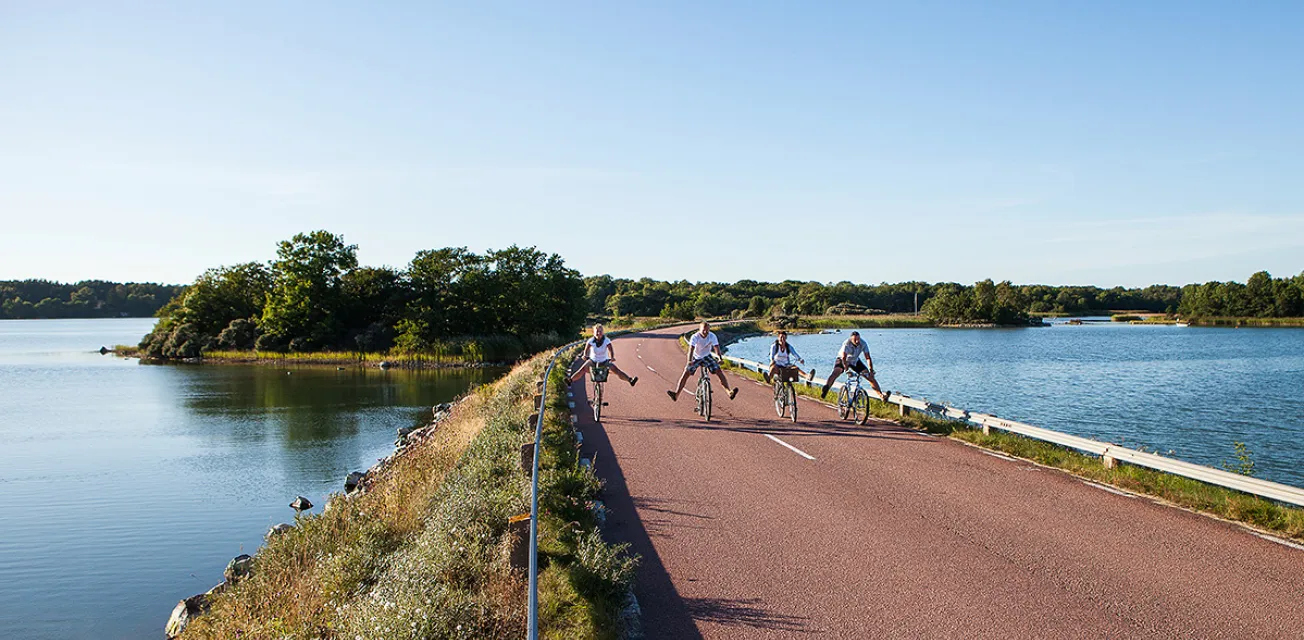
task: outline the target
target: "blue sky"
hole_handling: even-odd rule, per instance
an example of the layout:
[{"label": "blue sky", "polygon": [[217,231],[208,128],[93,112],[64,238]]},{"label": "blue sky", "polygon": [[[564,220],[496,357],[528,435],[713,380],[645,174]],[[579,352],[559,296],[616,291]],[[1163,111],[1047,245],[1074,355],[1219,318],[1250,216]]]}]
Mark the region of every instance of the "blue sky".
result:
[{"label": "blue sky", "polygon": [[1207,2],[608,3],[0,2],[0,279],[30,277],[187,282],[206,267],[272,257],[276,240],[324,227],[359,245],[363,264],[403,266],[418,249],[465,245],[477,251],[520,243],[559,253],[581,273],[691,280],[961,281],[991,277],[1024,283],[1128,285],[1238,279],[1262,268],[1286,276],[1304,271],[1304,4]]}]

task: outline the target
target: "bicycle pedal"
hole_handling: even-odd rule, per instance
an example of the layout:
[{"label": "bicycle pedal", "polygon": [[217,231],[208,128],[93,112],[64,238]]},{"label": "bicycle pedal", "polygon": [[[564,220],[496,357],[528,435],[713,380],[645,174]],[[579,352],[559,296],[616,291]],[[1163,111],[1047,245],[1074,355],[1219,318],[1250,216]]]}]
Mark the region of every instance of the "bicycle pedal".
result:
[{"label": "bicycle pedal", "polygon": [[603,401],[602,406],[609,406],[609,404],[608,402],[604,402]]}]

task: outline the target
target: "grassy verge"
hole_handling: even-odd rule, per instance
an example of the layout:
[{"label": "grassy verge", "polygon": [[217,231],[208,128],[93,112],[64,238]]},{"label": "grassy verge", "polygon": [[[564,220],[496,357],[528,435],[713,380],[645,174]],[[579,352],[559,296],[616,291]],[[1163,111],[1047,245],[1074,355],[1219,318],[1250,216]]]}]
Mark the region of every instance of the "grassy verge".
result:
[{"label": "grassy verge", "polygon": [[[1139,467],[1121,464],[1112,469],[1106,468],[1098,458],[1056,445],[1004,432],[992,431],[989,436],[960,422],[915,412],[903,417],[895,405],[871,399],[871,410],[876,417],[937,435],[942,435],[990,450],[997,451],[1059,469],[1091,481],[1158,498],[1180,507],[1241,523],[1288,538],[1304,542],[1304,509],[1284,505],[1248,494],[1175,475]],[[761,374],[726,364],[737,375],[761,381]],[[819,399],[819,389],[794,384],[798,394]]]},{"label": "grassy verge", "polygon": [[[334,496],[324,514],[299,517],[292,531],[275,537],[255,555],[253,575],[213,598],[212,611],[193,622],[183,638],[355,638],[518,637],[525,633],[526,575],[510,566],[509,517],[529,511],[530,483],[519,465],[519,446],[534,436],[527,419],[534,409],[531,399],[547,357],[539,356],[517,367],[504,379],[473,392],[427,437],[369,475],[369,490],[349,498]],[[578,468],[560,369],[549,379],[552,401],[545,416],[545,440],[541,460],[541,601],[545,636],[563,638],[609,638],[619,633],[618,617],[635,565],[622,549],[607,545],[595,531],[591,503],[601,485],[590,470]]]},{"label": "grassy verge", "polygon": [[858,316],[846,315],[818,315],[794,316],[795,320],[779,321],[764,319],[758,321],[764,330],[771,331],[781,328],[804,330],[874,328],[919,328],[936,326],[935,322],[923,316],[911,314],[882,314]]},{"label": "grassy verge", "polygon": [[1193,326],[1221,326],[1274,327],[1304,327],[1304,318],[1267,318],[1245,317],[1195,317],[1188,320],[1189,324]]},{"label": "grassy verge", "polygon": [[[213,363],[375,366],[384,361],[401,368],[429,368],[487,363],[514,363],[536,352],[562,344],[562,339],[554,335],[544,335],[522,338],[508,335],[500,336],[491,335],[456,338],[428,344],[418,351],[403,351],[394,349],[384,352],[336,351],[286,352],[276,351],[211,349],[202,351],[202,360]],[[128,357],[142,357],[142,351],[137,347],[118,345],[114,350],[118,355]]]}]

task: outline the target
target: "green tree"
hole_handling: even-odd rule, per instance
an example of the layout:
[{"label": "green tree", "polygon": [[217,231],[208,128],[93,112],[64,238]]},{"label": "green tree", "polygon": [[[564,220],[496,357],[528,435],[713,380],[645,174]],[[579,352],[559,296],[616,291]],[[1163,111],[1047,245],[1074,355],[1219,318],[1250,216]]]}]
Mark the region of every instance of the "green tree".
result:
[{"label": "green tree", "polygon": [[309,349],[339,343],[343,328],[337,315],[342,306],[341,284],[345,273],[357,267],[356,245],[346,245],[342,237],[325,231],[316,231],[306,234],[296,234],[291,240],[279,242],[276,261],[272,262],[272,286],[259,325],[265,334],[288,340],[301,340],[300,347]]}]

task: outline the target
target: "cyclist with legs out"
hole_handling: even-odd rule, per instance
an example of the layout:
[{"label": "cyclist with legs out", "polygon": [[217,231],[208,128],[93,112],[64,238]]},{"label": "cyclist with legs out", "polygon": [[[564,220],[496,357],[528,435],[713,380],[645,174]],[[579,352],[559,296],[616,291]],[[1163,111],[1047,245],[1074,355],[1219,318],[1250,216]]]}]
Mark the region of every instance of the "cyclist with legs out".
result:
[{"label": "cyclist with legs out", "polygon": [[[825,399],[832,385],[843,372],[849,369],[863,376],[882,400],[886,401],[889,394],[881,389],[875,378],[872,359],[867,346],[858,332],[853,331],[840,349],[832,371],[821,391],[821,397]],[[862,354],[868,362],[868,367],[861,359]]]},{"label": "cyclist with legs out", "polygon": [[631,378],[615,365],[614,358],[614,346],[610,338],[605,336],[605,330],[602,324],[595,324],[592,329],[594,336],[586,341],[584,351],[582,355],[585,359],[584,364],[570,377],[569,382],[573,383],[582,378],[586,371],[593,367],[605,367],[632,386],[638,381],[637,375]]},{"label": "cyclist with legs out", "polygon": [[[781,329],[777,334],[777,339],[772,345],[770,351],[770,369],[764,373],[766,383],[771,384],[774,377],[783,374],[781,379],[794,380],[802,373],[793,362],[799,362],[805,365],[805,362],[798,353],[787,341],[788,333]],[[808,380],[813,380],[815,370],[811,369],[808,376]]]},{"label": "cyclist with legs out", "polygon": [[710,329],[710,324],[704,320],[700,325],[699,331],[695,332],[690,339],[686,365],[675,390],[667,390],[667,394],[673,401],[677,401],[677,397],[684,387],[688,378],[702,366],[706,366],[708,372],[716,374],[724,388],[728,391],[728,396],[731,400],[735,398],[738,392],[738,387],[731,388],[716,358],[712,357],[712,353],[722,359],[722,355],[717,337]]}]

